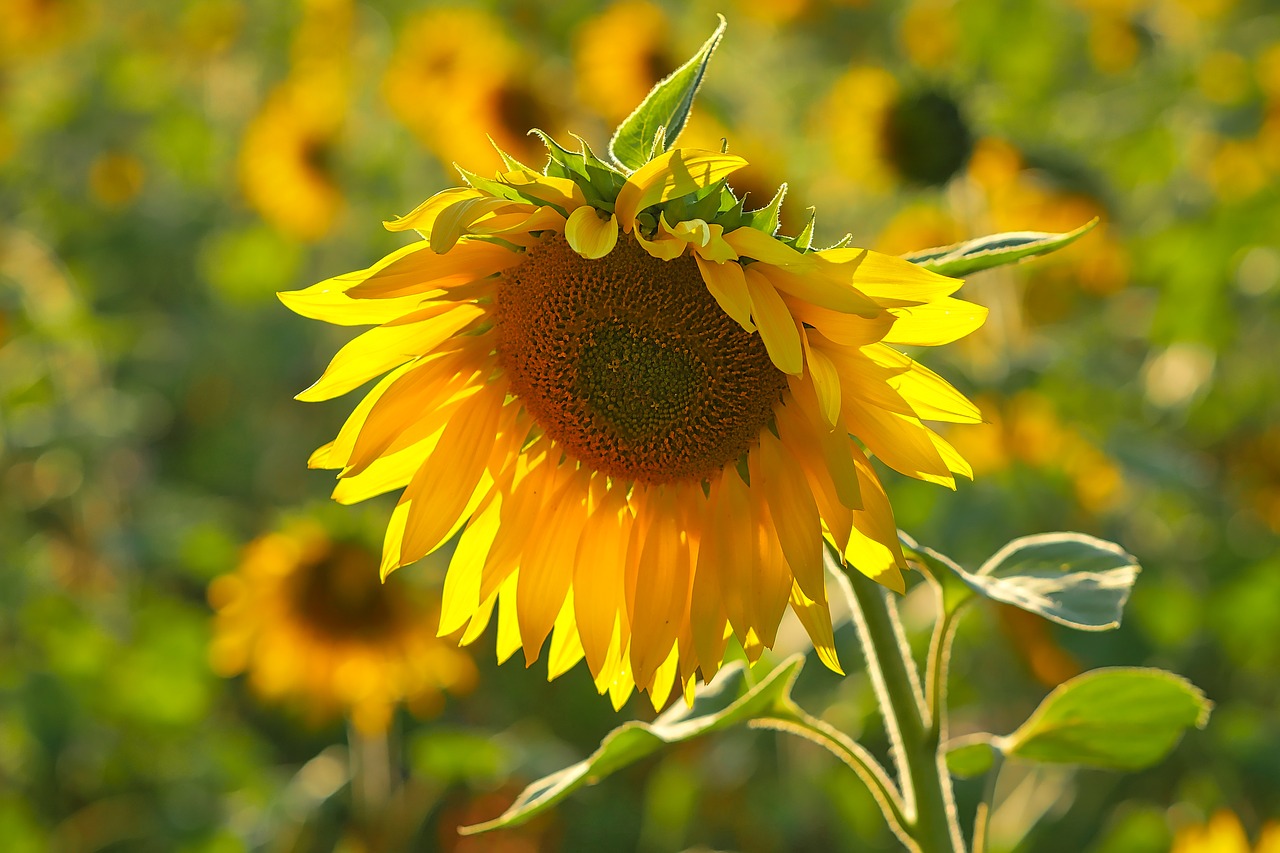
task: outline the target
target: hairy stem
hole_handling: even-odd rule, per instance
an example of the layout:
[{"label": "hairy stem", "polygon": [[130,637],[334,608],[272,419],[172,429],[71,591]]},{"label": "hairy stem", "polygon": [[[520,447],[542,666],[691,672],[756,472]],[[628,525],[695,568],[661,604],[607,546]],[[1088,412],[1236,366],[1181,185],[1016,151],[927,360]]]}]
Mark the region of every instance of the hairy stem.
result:
[{"label": "hairy stem", "polygon": [[[894,749],[901,785],[906,801],[908,831],[920,853],[964,853],[965,847],[958,825],[950,777],[939,751],[942,714],[929,712],[920,685],[920,680],[898,619],[895,604],[885,589],[855,571],[844,574],[848,581],[844,586],[850,600],[868,668]],[[931,684],[931,698],[939,696],[937,685]]]}]

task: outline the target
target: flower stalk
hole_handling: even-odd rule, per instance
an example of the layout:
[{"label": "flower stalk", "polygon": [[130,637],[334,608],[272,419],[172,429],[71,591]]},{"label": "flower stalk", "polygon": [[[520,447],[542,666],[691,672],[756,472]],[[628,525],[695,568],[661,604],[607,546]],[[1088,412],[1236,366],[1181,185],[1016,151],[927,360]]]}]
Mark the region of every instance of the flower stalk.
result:
[{"label": "flower stalk", "polygon": [[[839,574],[852,611],[872,683],[889,733],[906,808],[906,833],[919,853],[964,853],[967,849],[960,831],[951,780],[940,751],[942,723],[941,702],[936,700],[932,714],[921,689],[920,680],[898,617],[896,605],[884,588],[856,572]],[[931,684],[931,698],[938,697],[940,690]]]}]

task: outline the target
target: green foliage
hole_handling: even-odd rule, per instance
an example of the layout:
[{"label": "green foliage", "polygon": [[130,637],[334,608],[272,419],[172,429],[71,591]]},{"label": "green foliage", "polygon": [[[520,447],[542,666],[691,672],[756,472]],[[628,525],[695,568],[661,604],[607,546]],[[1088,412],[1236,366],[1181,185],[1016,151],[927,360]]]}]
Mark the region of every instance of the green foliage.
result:
[{"label": "green foliage", "polygon": [[965,277],[974,273],[1057,251],[1073,243],[1095,228],[1100,220],[1096,218],[1078,228],[1067,233],[1016,232],[997,234],[970,240],[959,244],[911,253],[905,256],[910,261],[939,274],[956,277]]},{"label": "green foliage", "polygon": [[639,106],[624,120],[614,133],[609,146],[610,156],[620,165],[629,170],[638,169],[655,156],[669,150],[684,128],[711,58],[724,33],[727,23],[722,16],[719,26],[692,58],[670,75],[658,83]]},{"label": "green foliage", "polygon": [[1212,703],[1185,679],[1162,670],[1138,668],[1110,668],[1095,670],[1072,679],[1056,688],[1017,731],[1000,741],[1000,747],[1007,755],[1040,762],[1078,764],[1102,768],[1132,771],[1148,767],[1165,757],[1191,725],[1202,729],[1207,723]]},{"label": "green foliage", "polygon": [[713,687],[700,691],[692,709],[678,703],[652,723],[627,722],[610,732],[601,742],[599,749],[586,759],[529,785],[506,811],[495,820],[462,828],[463,834],[473,834],[521,824],[558,803],[577,789],[600,780],[662,749],[741,724],[755,717],[767,715],[788,696],[802,662],[802,658],[796,657],[783,663],[754,685],[749,682],[747,670],[739,663],[725,668]]}]

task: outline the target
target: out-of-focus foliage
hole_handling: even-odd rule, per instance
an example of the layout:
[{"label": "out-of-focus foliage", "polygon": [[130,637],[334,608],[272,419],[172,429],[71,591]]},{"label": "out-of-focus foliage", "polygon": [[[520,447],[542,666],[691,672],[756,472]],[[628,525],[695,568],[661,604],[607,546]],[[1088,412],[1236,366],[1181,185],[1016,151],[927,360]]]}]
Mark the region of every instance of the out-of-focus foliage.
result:
[{"label": "out-of-focus foliage", "polygon": [[[448,160],[482,173],[498,166],[485,134],[526,161],[542,147],[525,129],[580,133],[598,149],[653,82],[693,53],[721,11],[731,22],[683,141],[715,148],[723,137],[753,164],[734,184],[762,206],[786,180],[783,231],[797,233],[818,205],[817,244],[841,238],[900,254],[1004,230],[1067,231],[1101,215],[1096,231],[1051,258],[973,276],[966,297],[991,307],[991,321],[937,367],[980,402],[989,424],[950,432],[978,473],[954,495],[886,475],[902,527],[970,565],[1016,535],[1071,528],[1119,542],[1145,566],[1120,630],[1077,636],[1008,608],[966,620],[952,677],[954,733],[1013,730],[1051,686],[1089,667],[1157,665],[1189,677],[1218,705],[1213,720],[1156,768],[1136,775],[1008,769],[991,833],[995,850],[1193,851],[1221,808],[1238,815],[1242,851],[1280,814],[1280,376],[1275,365],[1280,313],[1280,13],[1263,0],[1000,2],[789,0],[671,3],[528,0],[490,3],[8,0],[0,19],[0,835],[7,850],[674,850],[697,845],[746,851],[895,850],[871,799],[844,767],[811,745],[758,732],[695,741],[586,790],[522,829],[465,840],[453,828],[499,815],[528,780],[587,756],[618,720],[581,670],[548,686],[536,670],[493,666],[491,637],[476,644],[477,688],[419,716],[401,710],[383,736],[263,700],[245,678],[215,675],[209,582],[236,569],[249,542],[303,513],[357,541],[377,536],[391,505],[321,510],[331,483],[304,462],[337,429],[348,405],[304,406],[291,401],[345,336],[292,318],[271,294],[365,265],[403,243],[377,226],[455,181]],[[886,748],[866,680],[806,667],[796,694],[878,752]],[[444,564],[431,560],[401,573],[427,591],[440,582]]]}]

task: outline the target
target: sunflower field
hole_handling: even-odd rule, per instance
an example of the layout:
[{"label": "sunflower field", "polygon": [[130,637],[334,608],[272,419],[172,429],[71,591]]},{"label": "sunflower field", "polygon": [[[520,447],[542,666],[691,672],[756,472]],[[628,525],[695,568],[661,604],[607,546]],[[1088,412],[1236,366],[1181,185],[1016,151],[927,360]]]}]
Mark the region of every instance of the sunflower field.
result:
[{"label": "sunflower field", "polygon": [[5,0],[0,13],[0,849],[17,853],[349,853],[562,851],[1280,853],[1280,8],[1268,0],[277,0]]}]

